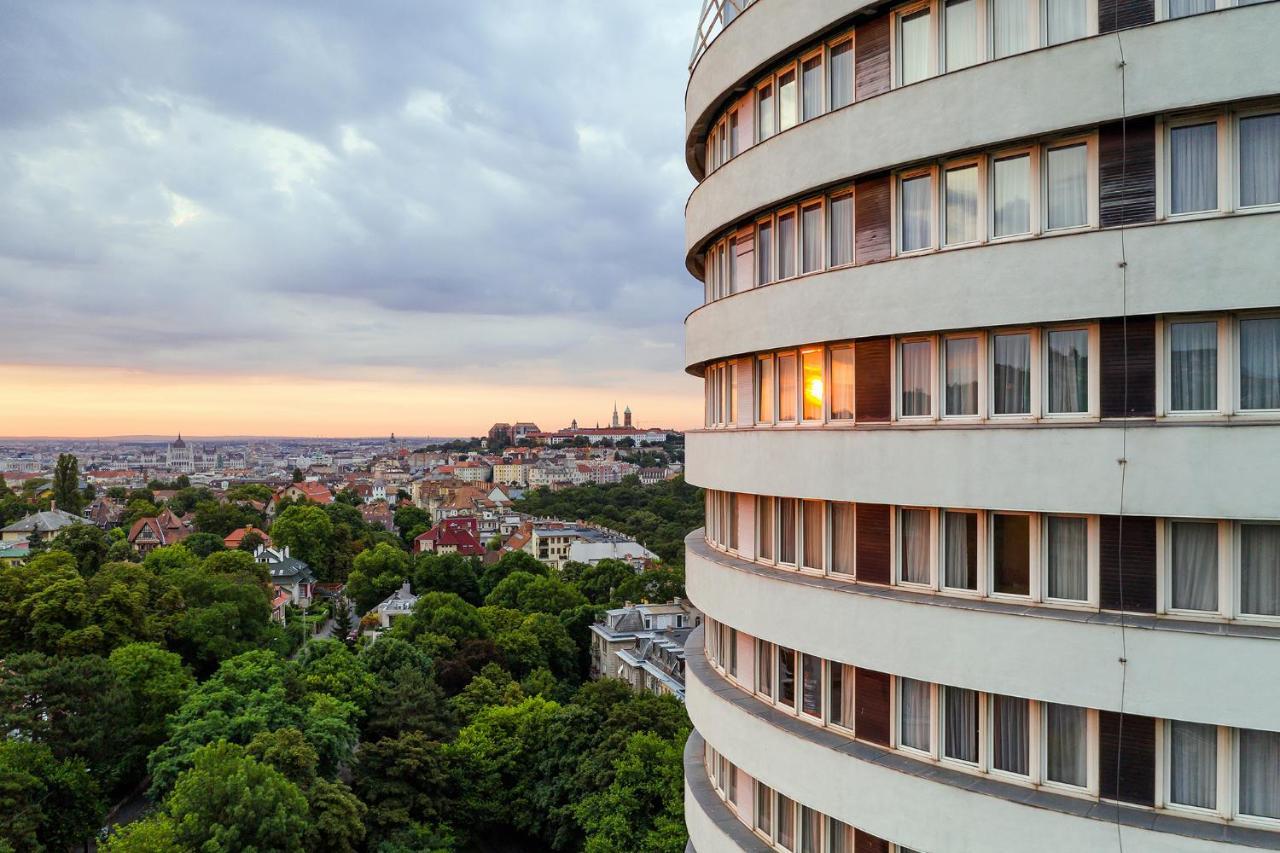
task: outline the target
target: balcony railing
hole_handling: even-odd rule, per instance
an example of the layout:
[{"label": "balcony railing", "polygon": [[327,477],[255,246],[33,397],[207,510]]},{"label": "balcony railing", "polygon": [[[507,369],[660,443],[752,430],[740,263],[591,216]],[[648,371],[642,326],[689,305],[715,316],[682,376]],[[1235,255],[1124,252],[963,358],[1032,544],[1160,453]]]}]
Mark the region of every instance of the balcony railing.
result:
[{"label": "balcony railing", "polygon": [[693,47],[689,63],[689,72],[693,71],[701,57],[710,44],[730,23],[750,5],[761,0],[703,0]]}]

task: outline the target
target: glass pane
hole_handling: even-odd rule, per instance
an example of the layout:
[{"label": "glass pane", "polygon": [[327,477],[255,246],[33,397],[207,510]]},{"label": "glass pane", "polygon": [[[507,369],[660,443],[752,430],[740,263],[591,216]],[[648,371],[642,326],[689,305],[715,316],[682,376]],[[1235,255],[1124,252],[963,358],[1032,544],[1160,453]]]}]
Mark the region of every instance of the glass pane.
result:
[{"label": "glass pane", "polygon": [[797,500],[792,498],[782,498],[778,500],[779,512],[779,562],[794,564],[796,560],[796,526]]},{"label": "glass pane", "polygon": [[1087,412],[1089,403],[1088,386],[1088,366],[1089,334],[1087,330],[1049,331],[1048,342],[1048,411],[1054,414]]},{"label": "glass pane", "polygon": [[1088,599],[1088,577],[1087,560],[1088,554],[1087,519],[1078,517],[1048,516],[1047,521],[1048,597],[1056,599],[1083,601]]},{"label": "glass pane", "polygon": [[978,709],[978,694],[972,690],[946,686],[943,690],[944,702],[943,721],[944,743],[944,754],[948,757],[967,762],[976,763],[978,759],[979,716]]},{"label": "glass pane", "polygon": [[928,416],[931,412],[930,385],[932,346],[930,341],[915,341],[902,344],[900,348],[901,356],[901,417],[913,417]]},{"label": "glass pane", "polygon": [[945,239],[947,246],[978,240],[977,194],[978,186],[978,170],[977,165],[947,170],[944,177],[945,189]]},{"label": "glass pane", "polygon": [[996,160],[994,164],[994,237],[1030,233],[1030,155],[1021,155]]},{"label": "glass pane", "polygon": [[801,352],[801,364],[803,376],[803,419],[808,420],[821,420],[823,416],[823,399],[824,393],[823,364],[824,354],[822,350],[806,350]]},{"label": "glass pane", "polygon": [[854,351],[851,346],[832,350],[830,358],[831,376],[830,404],[831,408],[830,416],[833,420],[852,419],[854,415]]},{"label": "glass pane", "polygon": [[1053,45],[1084,37],[1086,33],[1087,20],[1085,0],[1047,0],[1047,32],[1048,44]]},{"label": "glass pane", "polygon": [[1169,18],[1174,19],[1207,12],[1215,10],[1215,0],[1168,0]]},{"label": "glass pane", "polygon": [[772,815],[773,797],[772,790],[765,785],[759,784],[757,790],[756,826],[766,835],[771,835],[772,827]]},{"label": "glass pane", "polygon": [[906,678],[899,678],[899,701],[900,710],[899,731],[899,745],[926,751],[931,749],[930,725],[930,687],[928,683]]},{"label": "glass pane", "polygon": [[1086,749],[1087,718],[1085,708],[1047,703],[1044,705],[1046,721],[1046,778],[1050,781],[1082,787],[1087,786]]},{"label": "glass pane", "polygon": [[758,129],[758,138],[762,141],[768,139],[775,133],[775,109],[772,86],[765,86],[760,89],[758,95],[757,125]]},{"label": "glass pane", "polygon": [[829,818],[828,828],[829,836],[829,853],[854,853],[853,829],[848,825],[833,818]]},{"label": "glass pane", "polygon": [[804,543],[803,541],[804,557],[803,565],[807,568],[821,570],[825,568],[824,516],[825,512],[825,504],[821,501],[806,500],[802,503]]},{"label": "glass pane", "polygon": [[851,195],[831,199],[829,225],[830,229],[828,246],[829,264],[833,267],[853,263],[853,200]]},{"label": "glass pane", "polygon": [[822,210],[820,206],[815,205],[801,209],[801,271],[805,273],[813,272],[822,268],[823,259],[822,254],[823,241],[822,218]]},{"label": "glass pane", "polygon": [[1280,818],[1280,733],[1268,731],[1241,729],[1239,733],[1239,770],[1240,812],[1249,815],[1272,818]]},{"label": "glass pane", "polygon": [[769,423],[773,421],[773,400],[774,388],[773,361],[772,357],[758,360],[757,405],[757,421],[763,423]]},{"label": "glass pane", "polygon": [[1217,409],[1218,324],[1212,321],[1204,322],[1170,324],[1170,411],[1211,411]]},{"label": "glass pane", "polygon": [[1170,752],[1170,802],[1209,809],[1216,808],[1217,766],[1217,730],[1216,726],[1169,720]]},{"label": "glass pane", "polygon": [[796,275],[796,223],[794,214],[788,214],[779,217],[777,222],[778,232],[777,254],[778,258],[778,278],[786,278]]},{"label": "glass pane", "polygon": [[765,223],[758,226],[758,235],[756,248],[757,258],[757,281],[761,284],[770,283],[773,279],[773,270],[772,259],[773,255],[772,224]]},{"label": "glass pane", "polygon": [[901,537],[900,550],[901,571],[900,578],[903,582],[922,584],[930,583],[929,549],[930,535],[930,511],[923,509],[902,509],[900,513],[900,533]]},{"label": "glass pane", "polygon": [[1218,540],[1216,523],[1199,522],[1171,522],[1171,607],[1178,609],[1204,611],[1218,611]]},{"label": "glass pane", "polygon": [[803,111],[803,119],[808,120],[818,116],[822,111],[822,88],[823,84],[822,61],[820,57],[814,57],[802,63]]},{"label": "glass pane", "polygon": [[944,582],[945,586],[956,589],[977,590],[977,515],[973,513],[953,512],[945,512],[944,517],[944,559],[945,571]]},{"label": "glass pane", "polygon": [[944,345],[945,373],[945,415],[976,415],[978,402],[978,339],[973,337],[967,338],[947,338]]},{"label": "glass pane", "polygon": [[949,0],[945,6],[945,66],[947,71],[952,71],[973,65],[980,61],[978,35],[977,0]]},{"label": "glass pane", "polygon": [[1240,409],[1247,410],[1280,409],[1280,318],[1241,320],[1240,330]]},{"label": "glass pane", "polygon": [[900,241],[901,251],[906,252],[927,248],[931,245],[930,222],[931,201],[930,196],[931,178],[927,175],[908,179],[901,181]]},{"label": "glass pane", "polygon": [[993,413],[999,415],[1030,413],[1031,351],[1029,334],[994,335],[993,346]]},{"label": "glass pane", "polygon": [[779,794],[777,798],[778,802],[777,821],[777,842],[784,850],[795,851],[795,803],[788,797]]},{"label": "glass pane", "polygon": [[778,386],[778,416],[780,421],[794,421],[796,417],[796,405],[797,359],[794,352],[777,356]]},{"label": "glass pane", "polygon": [[736,157],[740,150],[739,146],[738,115],[736,111],[730,114],[728,123],[729,133],[729,157]]},{"label": "glass pane", "polygon": [[1241,613],[1255,615],[1280,616],[1280,525],[1243,524],[1241,529]]},{"label": "glass pane", "polygon": [[758,642],[757,676],[757,692],[769,697],[773,696],[773,680],[775,675],[772,662],[773,647],[770,643]]},{"label": "glass pane", "polygon": [[804,713],[816,717],[821,717],[822,711],[822,659],[805,653],[802,657],[802,700],[801,709]]},{"label": "glass pane", "polygon": [[1170,211],[1175,214],[1217,209],[1217,123],[1197,125],[1173,128],[1170,132]]},{"label": "glass pane", "polygon": [[1028,595],[1030,574],[1030,516],[995,513],[993,519],[993,589],[996,593],[1016,595]]},{"label": "glass pane", "polygon": [[1031,32],[1028,0],[993,0],[993,52],[996,59],[1015,54],[1029,49]]},{"label": "glass pane", "polygon": [[773,542],[774,532],[774,499],[770,497],[759,497],[757,501],[757,517],[758,549],[760,558],[766,560],[772,560],[774,556]]},{"label": "glass pane", "polygon": [[821,829],[822,815],[818,812],[808,807],[802,807],[801,846],[803,853],[826,853],[822,849],[822,833]]},{"label": "glass pane", "polygon": [[1067,147],[1050,149],[1046,158],[1047,180],[1047,229],[1075,227],[1087,224],[1087,147],[1084,143]]},{"label": "glass pane", "polygon": [[1280,113],[1242,118],[1239,123],[1240,206],[1251,206],[1280,203]]},{"label": "glass pane", "polygon": [[796,76],[794,71],[788,71],[778,77],[779,109],[779,130],[785,130],[795,125],[798,119],[797,88]]},{"label": "glass pane", "polygon": [[855,508],[853,504],[845,503],[832,503],[831,507],[832,529],[832,571],[850,575],[855,573],[854,555],[855,541],[854,537],[855,527]]},{"label": "glass pane", "polygon": [[830,109],[834,110],[852,103],[854,92],[854,55],[852,41],[846,41],[832,48],[830,54]]},{"label": "glass pane", "polygon": [[842,687],[843,665],[835,662],[829,662],[827,676],[829,703],[829,710],[828,721],[833,724],[843,726],[847,725],[842,700]]},{"label": "glass pane", "polygon": [[1026,776],[1029,772],[1029,700],[1001,695],[992,695],[993,738],[993,766],[997,769]]},{"label": "glass pane", "polygon": [[906,85],[929,77],[930,35],[929,9],[923,9],[914,13],[901,17],[899,25],[899,42],[900,52],[899,81],[901,85]]},{"label": "glass pane", "polygon": [[779,646],[778,651],[778,698],[781,703],[794,707],[795,699],[795,651]]}]

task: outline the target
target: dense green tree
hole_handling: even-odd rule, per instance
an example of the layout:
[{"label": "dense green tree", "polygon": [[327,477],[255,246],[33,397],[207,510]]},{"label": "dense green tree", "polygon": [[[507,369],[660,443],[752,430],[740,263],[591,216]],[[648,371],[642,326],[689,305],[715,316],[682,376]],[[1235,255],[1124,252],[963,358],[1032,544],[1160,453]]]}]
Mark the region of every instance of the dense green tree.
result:
[{"label": "dense green tree", "polygon": [[363,613],[374,607],[402,585],[410,573],[410,559],[403,550],[391,545],[381,543],[372,549],[364,551],[357,556],[347,582],[347,595],[355,602],[358,612]]},{"label": "dense green tree", "polygon": [[415,669],[428,677],[432,672],[432,660],[422,649],[410,643],[393,636],[384,636],[371,645],[364,647],[359,656],[364,662],[367,670],[379,679],[388,679],[395,673],[405,668]]},{"label": "dense green tree", "polygon": [[197,531],[211,534],[223,538],[238,528],[255,524],[260,522],[260,517],[252,511],[232,502],[223,503],[212,499],[200,501],[194,508],[194,520]]},{"label": "dense green tree", "polygon": [[487,597],[499,583],[515,572],[522,572],[534,575],[549,575],[550,571],[548,567],[526,552],[522,551],[511,551],[502,555],[497,562],[486,568],[482,574],[479,583],[481,595]]},{"label": "dense green tree", "polygon": [[78,569],[82,576],[90,577],[96,572],[107,556],[108,543],[106,534],[94,524],[74,524],[66,527],[59,531],[50,544],[51,549],[68,552],[75,557]]},{"label": "dense green tree", "polygon": [[87,621],[101,630],[103,651],[134,641],[163,641],[170,633],[185,608],[180,592],[166,579],[158,576],[144,565],[130,562],[108,562],[86,584]]},{"label": "dense green tree", "polygon": [[105,559],[109,562],[137,562],[141,559],[138,553],[131,543],[124,539],[118,539],[112,541],[107,551]]},{"label": "dense green tree", "polygon": [[432,518],[426,511],[419,507],[410,504],[396,508],[393,515],[393,523],[407,545],[412,542],[412,536],[408,535],[411,531],[420,528],[424,530],[430,528],[432,524]]},{"label": "dense green tree", "polygon": [[300,468],[294,467],[292,474],[291,479],[293,483],[298,483],[303,482],[304,478],[303,473]]},{"label": "dense green tree", "polygon": [[140,499],[130,499],[121,518],[122,527],[131,528],[140,518],[158,516],[161,510],[155,503]]},{"label": "dense green tree", "polygon": [[274,768],[292,782],[305,790],[316,779],[319,756],[300,730],[292,725],[277,729],[259,731],[249,742],[246,748],[246,754]]},{"label": "dense green tree", "polygon": [[466,558],[456,553],[421,555],[415,560],[413,574],[413,587],[420,593],[434,591],[455,593],[471,604],[478,605],[482,603],[478,582],[477,565],[475,560]]},{"label": "dense green tree", "polygon": [[289,547],[292,555],[305,562],[323,577],[328,577],[332,566],[333,525],[329,517],[323,509],[313,504],[301,504],[290,507],[278,515],[269,532],[276,547]]},{"label": "dense green tree", "polygon": [[267,543],[264,536],[255,529],[244,534],[241,538],[238,549],[252,554],[261,546]]},{"label": "dense green tree", "polygon": [[60,761],[47,745],[0,737],[0,849],[19,851],[48,851],[56,853],[77,847],[95,831],[106,809],[96,784],[82,762],[73,759]]},{"label": "dense green tree", "polygon": [[197,557],[203,559],[211,554],[225,549],[223,537],[213,533],[203,532],[196,532],[187,537],[181,544]]},{"label": "dense green tree", "polygon": [[354,655],[342,641],[327,638],[312,641],[305,645],[298,658],[302,671],[302,680],[305,691],[324,693],[347,700],[363,711],[367,710],[378,685],[378,679],[367,670],[364,659]]},{"label": "dense green tree", "polygon": [[502,705],[518,705],[524,700],[525,696],[521,687],[506,670],[496,664],[491,663],[485,666],[466,686],[462,691],[449,700],[451,708],[459,721],[464,725],[469,724],[485,708]]},{"label": "dense green tree", "polygon": [[247,650],[262,647],[269,633],[271,610],[271,592],[264,578],[264,567],[254,563],[249,555],[242,552],[223,551],[212,554],[201,564],[193,567],[171,569],[163,575],[180,592],[186,608],[173,627],[173,645],[200,674],[210,671],[221,661]]},{"label": "dense green tree", "polygon": [[185,486],[178,482],[178,492],[167,501],[168,506],[176,513],[183,516],[193,511],[199,504],[209,502],[216,502],[217,498],[209,488],[203,486],[195,487],[190,486],[189,480]]},{"label": "dense green tree", "polygon": [[620,602],[624,601],[643,602],[662,602],[685,596],[683,567],[672,567],[646,570],[622,582],[614,591],[614,600]]},{"label": "dense green tree", "polygon": [[345,783],[316,778],[305,790],[310,813],[306,842],[306,849],[312,853],[355,853],[360,850],[366,833],[365,820],[368,809]]},{"label": "dense green tree", "polygon": [[372,840],[386,839],[412,823],[436,823],[452,815],[449,803],[453,792],[444,746],[420,732],[411,732],[399,737],[361,743],[353,767],[353,788],[359,799],[368,806],[366,821]]},{"label": "dense green tree", "polygon": [[378,681],[363,728],[363,735],[366,740],[376,740],[415,731],[423,733],[433,739],[443,741],[452,736],[455,727],[452,707],[448,703],[443,690],[429,676],[417,668],[406,666]]},{"label": "dense green tree", "polygon": [[193,568],[200,564],[202,560],[181,544],[152,549],[143,560],[144,565],[150,570],[157,574],[162,576],[171,570]]},{"label": "dense green tree", "polygon": [[586,598],[573,586],[553,577],[531,575],[524,572],[516,572],[506,578],[493,589],[485,599],[486,605],[497,606],[525,611],[555,614],[587,603]]},{"label": "dense green tree", "polygon": [[181,849],[178,843],[175,824],[164,812],[155,812],[141,820],[135,821],[125,826],[116,826],[114,834],[98,848],[106,853],[169,853]]},{"label": "dense green tree", "polygon": [[270,500],[273,494],[272,489],[264,484],[252,483],[242,483],[229,487],[225,494],[225,498],[230,501],[255,501],[264,504]]},{"label": "dense green tree", "polygon": [[577,805],[575,812],[586,833],[585,853],[682,853],[688,840],[684,826],[683,811],[684,803],[682,758],[683,738],[663,738],[648,732],[631,734],[624,752],[614,764],[614,781],[604,790],[588,795]]},{"label": "dense green tree", "polygon": [[615,594],[616,590],[635,578],[637,573],[629,564],[622,560],[604,559],[593,565],[582,566],[575,582],[579,589],[593,605],[618,605],[622,603]]},{"label": "dense green tree", "polygon": [[122,705],[118,710],[123,723],[117,734],[129,733],[127,740],[122,738],[120,760],[123,767],[122,776],[126,779],[140,778],[145,771],[148,754],[163,742],[166,734],[166,717],[178,709],[194,685],[194,680],[178,655],[151,643],[134,643],[116,648],[107,659]]},{"label": "dense green tree", "polygon": [[70,653],[86,645],[96,646],[100,638],[81,633],[88,620],[88,603],[84,578],[79,574],[74,556],[64,551],[49,551],[33,557],[23,566],[7,565],[0,568],[0,652],[35,651],[54,652],[64,648]]},{"label": "dense green tree", "polygon": [[55,464],[53,486],[53,498],[58,508],[74,515],[81,515],[83,496],[79,489],[79,465],[77,457],[73,454],[60,453]]}]

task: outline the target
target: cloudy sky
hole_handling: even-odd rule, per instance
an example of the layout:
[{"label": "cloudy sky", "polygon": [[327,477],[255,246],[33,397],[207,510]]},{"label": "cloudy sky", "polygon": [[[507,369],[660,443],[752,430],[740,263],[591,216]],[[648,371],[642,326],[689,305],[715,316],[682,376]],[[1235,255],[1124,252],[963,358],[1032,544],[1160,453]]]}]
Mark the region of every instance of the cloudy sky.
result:
[{"label": "cloudy sky", "polygon": [[698,0],[485,0],[295,0],[0,2],[0,435],[227,434],[366,435],[475,433],[496,420],[534,419],[547,429],[607,417],[615,397],[647,425],[691,426],[700,413],[698,384],[682,372],[682,319],[701,293],[682,265],[682,208],[692,183],[682,159],[682,97]]}]

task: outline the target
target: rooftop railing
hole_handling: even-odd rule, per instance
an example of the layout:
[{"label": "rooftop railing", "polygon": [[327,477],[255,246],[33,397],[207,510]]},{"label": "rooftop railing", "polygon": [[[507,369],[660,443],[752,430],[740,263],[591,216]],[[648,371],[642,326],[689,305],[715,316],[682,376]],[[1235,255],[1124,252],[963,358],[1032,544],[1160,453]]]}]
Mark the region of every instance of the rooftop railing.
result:
[{"label": "rooftop railing", "polygon": [[740,14],[750,5],[761,0],[703,0],[693,47],[689,63],[689,72],[693,71],[701,57],[714,39]]}]

